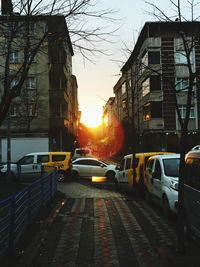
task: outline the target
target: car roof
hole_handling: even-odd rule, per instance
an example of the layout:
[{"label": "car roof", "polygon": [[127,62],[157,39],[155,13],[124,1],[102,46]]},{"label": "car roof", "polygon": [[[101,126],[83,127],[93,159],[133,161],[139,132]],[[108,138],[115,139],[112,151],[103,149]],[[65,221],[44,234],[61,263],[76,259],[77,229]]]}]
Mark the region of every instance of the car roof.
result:
[{"label": "car roof", "polygon": [[163,154],[161,155],[155,155],[150,157],[150,159],[154,158],[167,159],[176,158],[180,158],[180,154]]},{"label": "car roof", "polygon": [[70,152],[31,152],[33,153],[29,153],[24,156],[37,155],[45,155],[50,154],[54,155],[55,154],[62,155],[68,153],[72,153]]},{"label": "car roof", "polygon": [[[153,155],[151,156],[156,155],[164,155],[162,154],[171,155],[176,153],[170,152],[165,152],[159,151],[157,152],[147,152],[135,153],[136,158],[138,156],[150,156]],[[132,157],[133,154],[129,154],[125,156],[123,157],[126,158]]]},{"label": "car roof", "polygon": [[73,162],[79,160],[95,160],[102,161],[98,159],[93,157],[79,157],[81,158],[74,159]]},{"label": "car roof", "polygon": [[190,157],[191,158],[200,158],[200,150],[193,150],[191,151],[186,154],[186,158]]}]

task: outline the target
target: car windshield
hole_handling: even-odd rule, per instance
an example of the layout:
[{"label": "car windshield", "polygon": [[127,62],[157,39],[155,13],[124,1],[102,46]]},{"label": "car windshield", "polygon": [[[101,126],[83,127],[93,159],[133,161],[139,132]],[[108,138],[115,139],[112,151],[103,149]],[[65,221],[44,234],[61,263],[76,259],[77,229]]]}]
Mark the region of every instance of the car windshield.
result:
[{"label": "car windshield", "polygon": [[172,158],[170,159],[163,159],[164,171],[166,176],[178,177],[179,175],[179,167],[180,159],[178,158]]}]

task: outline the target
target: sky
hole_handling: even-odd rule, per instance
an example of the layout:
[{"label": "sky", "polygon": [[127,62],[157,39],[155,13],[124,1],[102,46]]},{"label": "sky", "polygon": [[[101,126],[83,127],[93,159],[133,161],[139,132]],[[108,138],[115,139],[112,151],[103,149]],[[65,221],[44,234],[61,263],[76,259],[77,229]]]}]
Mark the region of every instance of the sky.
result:
[{"label": "sky", "polygon": [[[126,62],[127,57],[122,50],[124,47],[124,42],[129,48],[133,49],[139,33],[145,22],[155,20],[151,15],[147,15],[146,11],[150,8],[143,0],[99,0],[98,2],[100,8],[106,8],[118,10],[117,18],[120,18],[118,25],[114,25],[113,27],[120,25],[120,29],[115,34],[112,38],[112,43],[103,44],[104,48],[109,51],[109,55],[98,55],[95,59],[95,64],[88,62],[84,64],[81,56],[76,54],[73,56],[73,74],[76,75],[78,84],[78,94],[79,108],[82,113],[82,117],[81,121],[88,126],[95,126],[101,123],[101,119],[103,107],[109,98],[110,97],[114,96],[113,91],[114,86],[120,77],[120,70],[123,64],[119,62]],[[163,0],[161,5],[159,0],[153,0],[154,3],[163,9],[167,9],[169,2]]]}]

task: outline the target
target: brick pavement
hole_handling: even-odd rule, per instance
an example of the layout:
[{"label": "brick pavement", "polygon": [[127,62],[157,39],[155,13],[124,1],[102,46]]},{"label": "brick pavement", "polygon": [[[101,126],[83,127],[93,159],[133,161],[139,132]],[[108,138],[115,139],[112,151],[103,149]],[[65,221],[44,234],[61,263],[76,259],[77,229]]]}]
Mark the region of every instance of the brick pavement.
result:
[{"label": "brick pavement", "polygon": [[176,239],[173,225],[166,222],[160,215],[158,211],[151,208],[142,200],[135,200],[124,194],[114,191],[114,187],[110,184],[93,184],[76,183],[71,183],[59,184],[59,189],[66,193],[66,199],[65,203],[54,220],[46,236],[38,247],[30,262],[26,256],[26,261],[21,260],[20,264],[17,267],[27,266],[32,267],[62,267],[67,266],[85,267],[90,266],[99,267],[103,266],[108,267],[119,267],[123,266],[130,267],[146,267],[167,267],[180,266],[195,267],[200,266],[200,258],[197,254],[192,254],[190,250],[188,255],[184,256],[178,255],[175,249],[175,245]]}]

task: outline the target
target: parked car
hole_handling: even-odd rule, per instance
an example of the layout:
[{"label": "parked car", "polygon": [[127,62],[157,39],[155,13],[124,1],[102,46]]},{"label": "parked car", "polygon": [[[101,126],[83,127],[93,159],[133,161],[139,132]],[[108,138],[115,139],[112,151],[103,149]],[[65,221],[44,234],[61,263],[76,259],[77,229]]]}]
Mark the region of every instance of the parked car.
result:
[{"label": "parked car", "polygon": [[[33,178],[37,178],[41,177],[41,166],[44,165],[44,170],[47,170],[48,167],[56,167],[58,171],[58,182],[62,182],[66,179],[64,178],[70,177],[71,173],[71,152],[37,152],[35,153],[30,153],[26,155],[19,160],[15,163],[11,165],[11,174],[15,177],[19,176],[18,175],[19,168],[20,166],[20,179],[22,180],[29,181],[33,179]],[[2,165],[0,169],[1,173],[6,173],[7,171],[7,165]]]},{"label": "parked car", "polygon": [[163,212],[166,218],[169,218],[172,213],[177,213],[178,195],[179,172],[180,154],[169,154],[167,155],[161,155],[153,156],[148,159],[146,170],[145,181],[144,179],[145,185],[145,196],[148,201],[151,200],[157,203],[162,206]]},{"label": "parked car", "polygon": [[185,216],[185,229],[187,234],[191,237],[197,239],[199,244],[200,244],[200,150],[194,150],[189,152],[186,156],[185,161],[186,159],[186,169],[185,173],[186,173],[185,179],[184,190]]},{"label": "parked car", "polygon": [[116,165],[110,165],[102,161],[95,158],[79,158],[77,159],[72,161],[72,170],[74,177],[84,177],[99,176],[106,177],[110,179],[114,179],[115,173],[115,169]]},{"label": "parked car", "polygon": [[72,159],[74,160],[78,158],[85,157],[92,157],[92,153],[91,149],[86,147],[87,148],[76,148],[74,151],[74,153]]},{"label": "parked car", "polygon": [[195,145],[197,146],[195,146],[190,150],[200,150],[200,145]]},{"label": "parked car", "polygon": [[[115,181],[116,189],[118,190],[123,187],[126,191],[133,191],[134,188],[136,194],[139,195],[143,195],[144,193],[144,178],[146,169],[146,165],[147,161],[150,157],[154,155],[167,154],[171,154],[173,153],[165,152],[148,152],[146,153],[137,153],[136,152],[134,162],[133,159],[133,154],[127,155],[123,158],[120,164],[120,166],[117,166]],[[135,175],[136,175],[135,179],[135,183],[134,185],[133,173],[134,167],[135,169]]]}]

